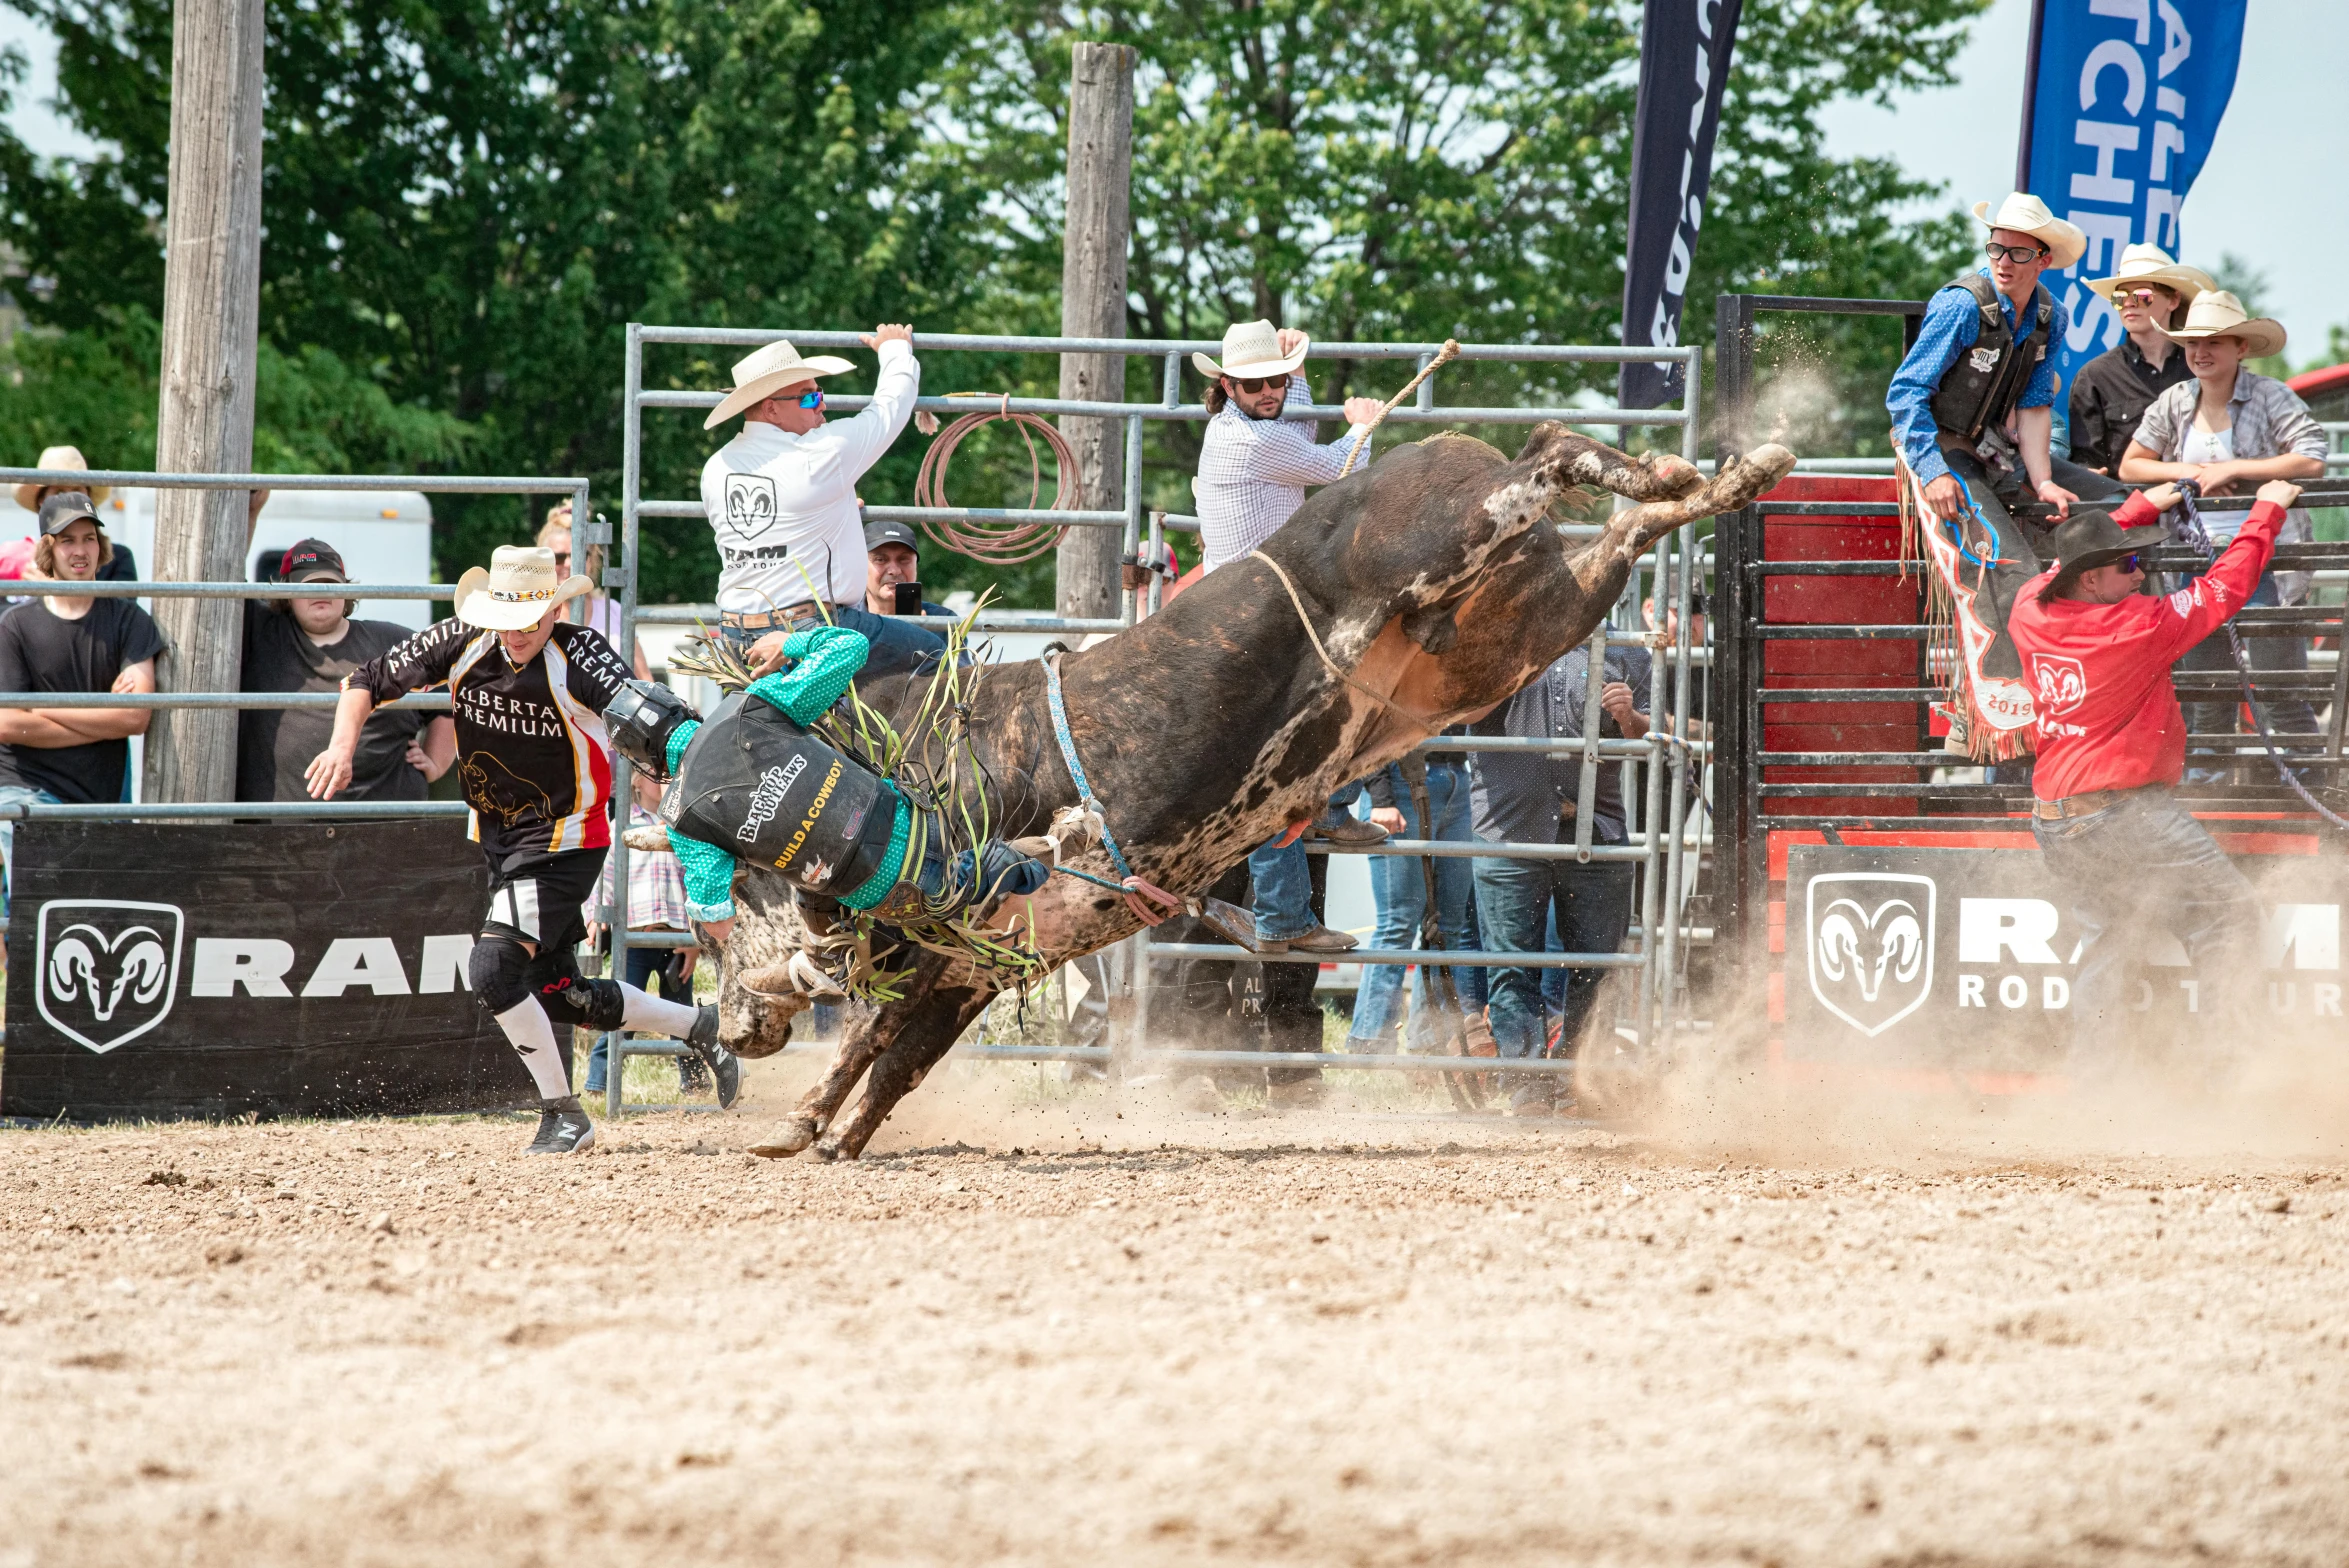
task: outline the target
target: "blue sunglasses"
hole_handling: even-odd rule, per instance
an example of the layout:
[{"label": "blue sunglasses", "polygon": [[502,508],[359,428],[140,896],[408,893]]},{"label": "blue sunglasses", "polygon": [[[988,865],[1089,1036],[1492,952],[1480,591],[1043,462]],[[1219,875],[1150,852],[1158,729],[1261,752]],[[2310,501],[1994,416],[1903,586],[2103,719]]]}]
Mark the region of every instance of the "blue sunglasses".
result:
[{"label": "blue sunglasses", "polygon": [[820,387],[800,396],[797,406],[807,410],[822,410],[825,405],[824,393]]}]

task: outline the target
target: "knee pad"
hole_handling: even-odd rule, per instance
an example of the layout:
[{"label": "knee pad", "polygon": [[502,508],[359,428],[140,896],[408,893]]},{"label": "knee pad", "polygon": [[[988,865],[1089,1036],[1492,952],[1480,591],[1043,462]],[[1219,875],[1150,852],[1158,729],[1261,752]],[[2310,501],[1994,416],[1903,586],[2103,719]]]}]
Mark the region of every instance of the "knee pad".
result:
[{"label": "knee pad", "polygon": [[565,948],[542,954],[527,967],[526,980],[529,994],[536,995],[553,1021],[586,1028],[599,1033],[619,1029],[622,1024],[626,1002],[619,982],[608,979],[589,980],[580,974],[572,950]]},{"label": "knee pad", "polygon": [[532,992],[525,975],[532,959],[518,939],[501,933],[485,933],[475,939],[468,961],[468,980],[478,1003],[494,1015],[501,1015],[529,998]]}]

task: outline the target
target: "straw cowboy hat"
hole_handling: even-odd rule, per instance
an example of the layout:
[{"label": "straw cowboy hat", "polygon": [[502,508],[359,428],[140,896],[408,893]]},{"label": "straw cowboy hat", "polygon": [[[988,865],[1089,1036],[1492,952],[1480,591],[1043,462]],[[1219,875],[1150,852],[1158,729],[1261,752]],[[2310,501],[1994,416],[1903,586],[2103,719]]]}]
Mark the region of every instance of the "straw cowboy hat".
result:
[{"label": "straw cowboy hat", "polygon": [[790,343],[780,340],[757,349],[733,365],[734,387],[705,420],[706,431],[758,404],[785,387],[820,376],[836,375],[855,369],[851,361],[827,354],[803,359]]},{"label": "straw cowboy hat", "polygon": [[2007,196],[1993,216],[1988,202],[1977,202],[1972,209],[1976,218],[1992,230],[2003,229],[2031,234],[2051,251],[2050,266],[2059,270],[2075,264],[2087,250],[2087,237],[2082,229],[2053,215],[2038,197],[2017,191]]},{"label": "straw cowboy hat", "polygon": [[[70,445],[46,447],[41,453],[35,467],[44,470],[87,470],[90,466],[78,448]],[[19,506],[29,511],[37,509],[36,497],[42,488],[67,488],[59,485],[44,486],[28,483],[14,486],[13,496]],[[93,505],[104,502],[110,494],[110,485],[81,486],[89,495]]]},{"label": "straw cowboy hat", "polygon": [[1262,378],[1294,372],[1306,359],[1310,342],[1301,335],[1296,352],[1285,357],[1280,353],[1278,332],[1270,321],[1260,320],[1228,326],[1221,345],[1225,363],[1219,364],[1203,352],[1193,352],[1194,366],[1206,377]]},{"label": "straw cowboy hat", "polygon": [[2249,318],[2239,298],[2230,291],[2214,289],[2198,296],[2188,309],[2184,324],[2170,329],[2170,335],[2179,342],[2228,336],[2242,340],[2245,358],[2262,358],[2280,353],[2288,340],[2284,326],[2271,318]]},{"label": "straw cowboy hat", "polygon": [[558,576],[553,551],[542,547],[502,546],[494,551],[490,568],[471,567],[460,578],[455,589],[455,617],[471,626],[491,630],[521,630],[534,626],[551,608],[592,591],[590,579],[583,575]]},{"label": "straw cowboy hat", "polygon": [[2177,263],[2157,245],[2146,243],[2125,246],[2114,276],[2086,281],[2085,287],[2095,297],[2108,299],[2115,289],[2131,285],[2162,286],[2177,295],[2180,303],[2164,329],[2183,320],[2186,309],[2198,295],[2217,288],[2216,280],[2203,270]]}]

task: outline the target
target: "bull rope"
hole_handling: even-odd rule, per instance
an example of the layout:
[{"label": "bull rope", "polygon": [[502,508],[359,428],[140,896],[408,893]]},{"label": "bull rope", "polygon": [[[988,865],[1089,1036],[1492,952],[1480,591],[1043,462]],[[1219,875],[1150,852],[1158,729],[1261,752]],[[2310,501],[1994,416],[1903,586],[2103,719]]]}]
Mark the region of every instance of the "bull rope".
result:
[{"label": "bull rope", "polygon": [[[2349,822],[2322,804],[2303,783],[2295,769],[2288,765],[2269,727],[2264,708],[2255,693],[2255,682],[2246,647],[2232,616],[2223,625],[2240,684],[2243,701],[2250,707],[2258,735],[2277,774],[2299,799],[2325,821],[2338,828],[2349,829]],[[2182,540],[2203,556],[2206,568],[2216,565],[2217,553],[2195,503],[2200,489],[2193,480],[2179,481]]]},{"label": "bull rope", "polygon": [[1378,415],[1368,424],[1358,428],[1338,477],[1344,479],[1364,449],[1373,431],[1439,367],[1457,358],[1461,352],[1457,340],[1447,339],[1438,351],[1401,390],[1388,400]]}]

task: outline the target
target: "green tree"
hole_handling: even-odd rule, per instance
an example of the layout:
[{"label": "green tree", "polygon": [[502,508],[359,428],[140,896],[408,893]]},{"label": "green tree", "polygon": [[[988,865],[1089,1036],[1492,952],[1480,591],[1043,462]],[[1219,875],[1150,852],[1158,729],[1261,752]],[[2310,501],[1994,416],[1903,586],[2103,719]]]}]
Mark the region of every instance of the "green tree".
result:
[{"label": "green tree", "polygon": [[[306,388],[288,412],[337,415],[345,433],[313,432],[284,453],[349,451],[350,392],[372,384],[386,418],[424,411],[464,422],[468,466],[495,472],[589,473],[606,512],[616,514],[621,449],[619,388],[626,322],[757,326],[949,320],[978,289],[962,240],[976,195],[926,178],[917,113],[925,86],[958,40],[934,4],[777,0],[721,8],[681,0],[270,0],[262,330]],[[38,325],[98,333],[131,306],[160,311],[159,219],[166,189],[171,9],[166,0],[8,0],[58,36],[62,112],[107,150],[92,158],[44,164],[0,142],[0,216],[9,242],[41,286],[22,301]],[[716,570],[705,536],[685,523],[648,524],[642,590],[647,598],[708,596]],[[516,501],[447,499],[435,532],[440,571],[453,571],[530,527]],[[710,441],[681,414],[647,419],[646,492],[687,495]],[[655,385],[718,386],[734,354],[655,350],[646,367]]]},{"label": "green tree", "polygon": [[[973,177],[997,193],[1002,275],[1010,288],[1042,300],[1057,277],[1058,183],[1069,44],[1081,37],[1131,43],[1138,51],[1131,325],[1138,336],[1216,336],[1228,321],[1262,315],[1310,327],[1326,339],[1461,337],[1503,342],[1606,342],[1618,338],[1641,5],[1629,0],[1160,0],[1092,7],[1027,0],[973,10],[974,47],[957,62],[946,99]],[[1829,157],[1818,121],[1824,105],[1942,83],[1980,0],[1797,0],[1745,9],[1684,338],[1709,336],[1713,295],[1726,290],[1909,295],[1946,277],[1956,225],[1897,216],[1933,190],[1903,177],[1889,160]],[[1511,396],[1558,400],[1613,384],[1609,367],[1485,368],[1444,372],[1445,401]],[[1862,351],[1826,400],[1840,426],[1863,420],[1900,345],[1831,326],[1825,336]],[[1168,500],[1195,458],[1197,427],[1175,427],[1154,449]],[[1396,373],[1336,363],[1317,389],[1325,399],[1387,388]]]}]

